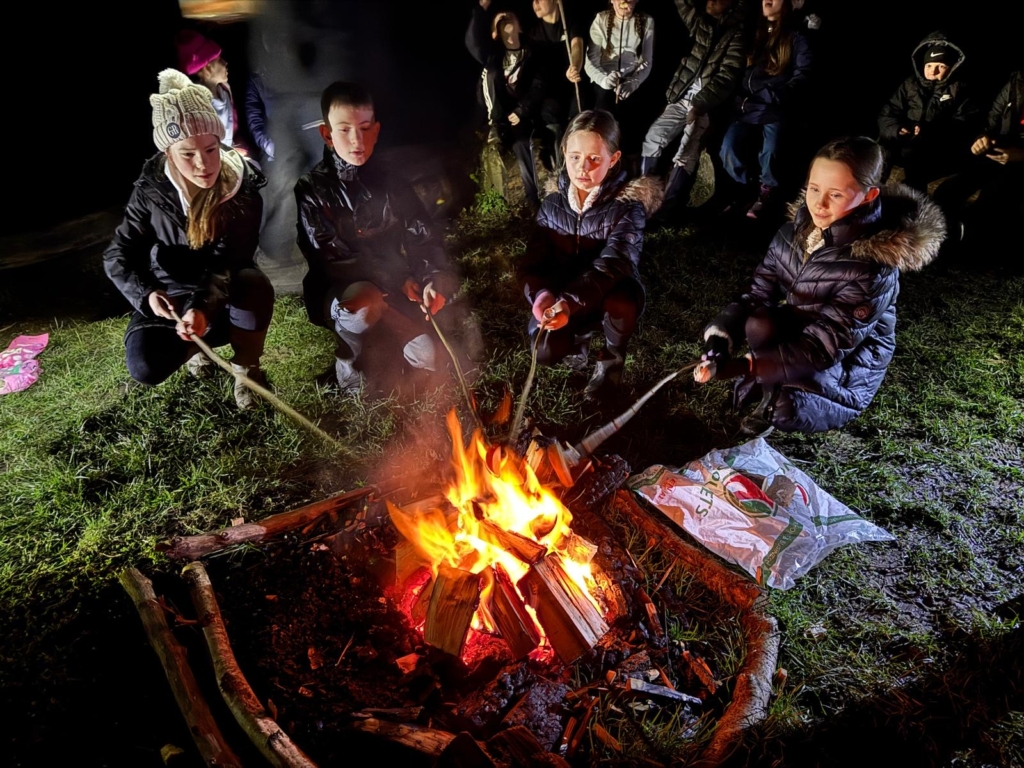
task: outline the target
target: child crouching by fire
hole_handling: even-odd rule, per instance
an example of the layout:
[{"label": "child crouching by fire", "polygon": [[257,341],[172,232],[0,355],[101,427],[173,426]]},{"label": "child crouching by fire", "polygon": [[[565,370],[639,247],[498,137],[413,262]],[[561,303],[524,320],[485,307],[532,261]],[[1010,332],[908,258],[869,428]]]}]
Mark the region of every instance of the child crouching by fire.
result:
[{"label": "child crouching by fire", "polygon": [[613,116],[602,109],[582,112],[571,121],[561,142],[566,164],[558,177],[557,188],[543,200],[536,218],[537,225],[516,274],[533,311],[527,329],[537,345],[537,361],[548,366],[565,359],[573,368],[584,369],[588,363],[590,340],[596,328],[602,328],[606,340],[586,389],[586,397],[598,400],[612,393],[619,384],[626,357],[628,342],[644,309],[645,293],[638,271],[647,217],[657,209],[662,195],[659,183],[645,176],[629,181],[621,160],[621,131]]}]

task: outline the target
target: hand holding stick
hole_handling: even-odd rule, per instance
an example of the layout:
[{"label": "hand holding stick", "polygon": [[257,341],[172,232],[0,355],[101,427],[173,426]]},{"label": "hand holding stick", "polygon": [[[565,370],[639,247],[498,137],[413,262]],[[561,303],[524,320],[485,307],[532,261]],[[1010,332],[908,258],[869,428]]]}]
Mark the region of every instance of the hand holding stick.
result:
[{"label": "hand holding stick", "polygon": [[[573,67],[571,43],[569,29],[565,13],[563,0],[557,0],[557,4],[560,18],[562,23],[565,39],[565,43],[569,59],[570,67]],[[578,112],[582,112],[582,107],[578,80],[574,82]]]}]

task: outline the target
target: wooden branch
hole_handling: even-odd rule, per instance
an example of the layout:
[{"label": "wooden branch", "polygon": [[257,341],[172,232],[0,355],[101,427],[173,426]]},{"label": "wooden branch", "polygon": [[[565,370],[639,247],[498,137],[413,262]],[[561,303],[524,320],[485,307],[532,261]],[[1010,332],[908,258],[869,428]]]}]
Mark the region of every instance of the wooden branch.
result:
[{"label": "wooden branch", "polygon": [[479,520],[481,538],[496,547],[508,552],[526,564],[533,565],[543,559],[547,551],[545,546],[520,534],[506,530],[488,520]]},{"label": "wooden branch", "polygon": [[414,725],[393,723],[371,718],[372,719],[354,721],[351,725],[352,729],[359,732],[378,736],[410,748],[433,758],[439,757],[455,736],[448,732]]},{"label": "wooden branch", "polygon": [[230,527],[217,532],[190,536],[179,536],[157,544],[156,549],[166,554],[169,558],[195,560],[236,544],[257,542],[306,525],[329,513],[342,508],[377,491],[375,485],[329,497],[293,510],[273,515],[259,522]]},{"label": "wooden branch", "polygon": [[239,723],[256,746],[272,765],[279,768],[316,768],[315,764],[292,741],[273,719],[255,695],[236,661],[209,577],[204,566],[198,560],[184,567],[183,576],[189,586],[192,599],[201,622],[213,664],[218,686],[225,701]]},{"label": "wooden branch", "polygon": [[631,491],[619,490],[613,498],[614,509],[622,513],[635,525],[640,528],[661,547],[671,552],[690,573],[708,590],[722,597],[727,603],[740,610],[749,610],[764,592],[748,578],[733,571],[714,556],[681,538],[680,534],[663,521],[656,519],[636,502]]},{"label": "wooden branch", "polygon": [[455,656],[461,655],[466,635],[479,601],[480,577],[476,574],[460,570],[441,564],[434,582],[424,628],[424,642]]},{"label": "wooden branch", "polygon": [[493,587],[491,595],[490,613],[498,628],[500,635],[507,643],[515,660],[525,657],[539,645],[541,637],[538,627],[527,611],[508,574],[499,563],[493,567],[494,574]]},{"label": "wooden branch", "polygon": [[165,612],[156,597],[150,580],[135,568],[128,568],[119,574],[119,581],[131,598],[140,615],[147,636],[160,661],[180,710],[195,744],[207,766],[243,766],[241,761],[226,742],[199,688],[187,658],[186,650],[173,635],[167,622]]},{"label": "wooden branch", "polygon": [[625,682],[624,690],[631,693],[635,693],[669,699],[697,706],[703,705],[702,699],[686,694],[665,686],[653,684],[636,678],[627,678]]},{"label": "wooden branch", "polygon": [[563,663],[570,664],[591,648],[607,633],[609,628],[597,610],[580,588],[567,576],[558,553],[552,553],[531,568],[520,580],[518,585],[520,590],[534,609],[549,641]]}]

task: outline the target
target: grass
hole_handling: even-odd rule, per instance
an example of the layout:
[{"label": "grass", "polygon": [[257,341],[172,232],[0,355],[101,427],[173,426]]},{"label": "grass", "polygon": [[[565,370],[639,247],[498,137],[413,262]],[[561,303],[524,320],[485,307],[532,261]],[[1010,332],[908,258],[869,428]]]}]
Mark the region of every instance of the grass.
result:
[{"label": "grass", "polygon": [[[770,441],[833,495],[897,536],[893,543],[840,548],[788,591],[770,593],[770,611],[780,619],[786,683],[776,690],[768,717],[735,761],[767,765],[838,765],[878,756],[879,738],[902,737],[907,764],[1020,765],[1024,740],[1020,614],[1024,584],[1024,282],[1020,276],[932,269],[903,277],[896,358],[872,407],[845,430],[814,436],[771,436]],[[175,570],[153,550],[163,537],[215,529],[240,516],[251,520],[369,480],[392,456],[416,454],[421,426],[436,423],[460,398],[455,386],[406,402],[345,399],[317,379],[333,362],[330,335],[308,323],[299,300],[279,298],[264,363],[280,397],[356,451],[358,460],[341,461],[293,424],[266,408],[240,415],[234,408],[227,378],[195,383],[183,371],[156,389],[127,388],[122,345],[125,317],[90,322],[52,321],[40,381],[24,393],[0,398],[0,609],[11,627],[0,642],[1,682],[30,687],[37,659],[61,657],[62,628],[77,626],[79,608],[111,585],[118,570],[132,564],[158,574]],[[626,383],[639,393],[698,354],[700,328],[748,278],[765,245],[764,239],[711,229],[657,232],[646,239],[644,272],[650,300],[627,362]],[[492,197],[482,197],[476,215],[463,216],[448,241],[458,255],[492,355],[477,384],[483,409],[494,408],[507,390],[517,396],[530,361],[524,333],[527,308],[511,277],[530,225]],[[680,464],[733,441],[739,417],[727,409],[728,387],[675,382],[606,445],[639,470],[653,463]],[[527,415],[548,433],[574,441],[603,421],[581,400],[582,378],[557,367],[539,370]],[[687,723],[640,720],[639,733],[611,718],[600,721],[609,732],[656,761],[691,754],[707,729]],[[709,607],[696,624],[665,623],[674,640],[718,648],[723,670],[735,669],[733,628]],[[649,572],[660,575],[668,565],[640,544],[633,554],[651,559]],[[686,594],[685,575],[674,575],[675,587]]]}]

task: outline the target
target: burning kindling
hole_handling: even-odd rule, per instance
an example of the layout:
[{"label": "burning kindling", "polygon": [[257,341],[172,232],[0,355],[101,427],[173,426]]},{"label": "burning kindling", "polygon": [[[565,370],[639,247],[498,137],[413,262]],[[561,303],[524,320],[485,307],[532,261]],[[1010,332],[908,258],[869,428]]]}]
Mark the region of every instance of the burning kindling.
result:
[{"label": "burning kindling", "polygon": [[506,447],[488,443],[480,430],[474,431],[467,445],[454,410],[447,417],[453,445],[453,475],[442,496],[400,507],[389,503],[387,508],[395,525],[407,542],[399,550],[398,589],[415,592],[405,601],[414,624],[422,627],[425,642],[454,655],[461,655],[470,629],[503,637],[515,658],[550,649],[565,663],[570,663],[595,645],[608,630],[590,565],[596,548],[571,530],[572,514],[539,479],[533,464]]}]

